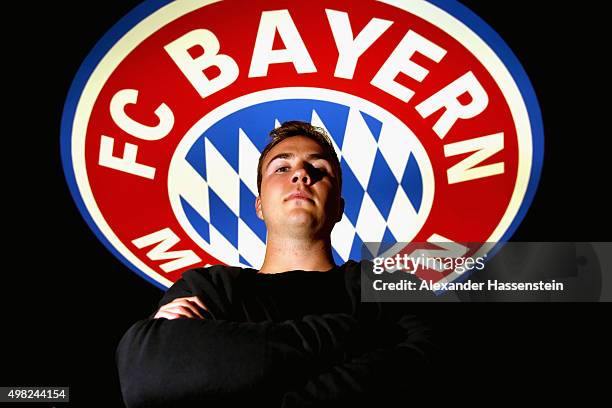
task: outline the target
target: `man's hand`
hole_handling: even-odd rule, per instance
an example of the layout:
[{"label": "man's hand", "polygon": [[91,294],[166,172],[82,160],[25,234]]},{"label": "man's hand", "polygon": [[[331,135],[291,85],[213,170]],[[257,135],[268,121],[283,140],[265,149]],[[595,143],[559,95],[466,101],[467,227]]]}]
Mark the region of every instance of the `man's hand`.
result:
[{"label": "man's hand", "polygon": [[208,311],[208,309],[204,304],[196,295],[192,297],[188,297],[178,298],[163,306],[158,310],[153,319],[164,318],[171,320],[179,318],[194,318],[205,319],[198,308]]}]

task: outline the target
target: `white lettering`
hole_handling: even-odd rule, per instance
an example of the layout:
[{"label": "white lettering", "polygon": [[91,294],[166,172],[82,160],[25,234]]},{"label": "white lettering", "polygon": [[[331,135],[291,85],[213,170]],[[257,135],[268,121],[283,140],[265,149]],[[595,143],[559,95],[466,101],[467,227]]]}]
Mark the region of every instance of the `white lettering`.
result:
[{"label": "white lettering", "polygon": [[[234,59],[225,54],[219,54],[220,44],[217,38],[211,31],[204,29],[197,29],[188,33],[168,44],[164,48],[175,63],[203,99],[204,98],[232,84],[238,78],[239,72],[238,66]],[[204,69],[215,66],[221,71],[217,77],[210,79],[203,73]],[[192,58],[189,52],[189,49],[198,45],[204,50],[203,54],[196,58]]]},{"label": "white lettering", "polygon": [[498,133],[445,145],[444,150],[445,157],[448,157],[473,152],[473,153],[447,170],[448,183],[452,184],[505,173],[504,172],[504,163],[500,162],[478,167],[474,167],[489,158],[503,149],[504,145],[503,133]]},{"label": "white lettering", "polygon": [[[472,118],[481,113],[487,107],[489,99],[487,93],[471,71],[465,74],[430,97],[416,106],[416,110],[424,119],[442,108],[446,108],[444,112],[432,128],[442,140],[448,132],[458,119],[467,119]],[[463,93],[467,93],[471,96],[472,101],[466,105],[461,104],[458,99]]]},{"label": "white lettering", "polygon": [[[290,15],[288,10],[267,11],[262,12],[258,31],[252,57],[249,73],[248,77],[259,77],[266,76],[270,64],[286,63],[291,62],[299,74],[316,72],[316,68],[296,27]],[[272,50],[275,35],[277,30],[286,48]]]},{"label": "white lettering", "polygon": [[[428,243],[434,244],[441,248],[436,250],[430,249],[419,249],[412,252],[410,256],[414,258],[418,257],[431,258],[456,258],[463,257],[468,251],[467,247],[440,235],[433,233],[427,240]],[[433,267],[430,268],[442,273],[445,269],[438,263],[434,263]]]},{"label": "white lettering", "polygon": [[132,243],[139,249],[153,245],[156,245],[146,254],[148,258],[154,261],[165,260],[171,259],[172,261],[159,265],[162,270],[167,273],[185,267],[193,265],[201,261],[201,258],[196,255],[192,250],[183,250],[167,252],[173,246],[180,242],[180,238],[168,227],[142,237],[133,240]]},{"label": "white lettering", "polygon": [[422,82],[429,72],[429,71],[409,59],[417,52],[438,63],[445,55],[447,51],[411,30],[409,30],[388,58],[370,83],[406,103],[408,102],[416,92],[394,81],[398,74],[402,73],[419,82]]},{"label": "white lettering", "polygon": [[138,147],[137,145],[126,143],[124,149],[123,155],[120,157],[113,156],[114,139],[102,134],[100,144],[99,161],[99,165],[142,177],[150,179],[154,179],[155,172],[155,168],[137,162],[136,159]]},{"label": "white lettering", "polygon": [[359,57],[393,24],[391,21],[375,18],[371,19],[359,34],[353,38],[352,28],[349,19],[348,13],[334,10],[326,9],[326,13],[339,55],[335,70],[334,76],[339,78],[352,79]]},{"label": "white lettering", "polygon": [[125,106],[129,104],[136,104],[138,96],[138,91],[134,89],[123,89],[115,94],[110,103],[110,114],[115,123],[125,132],[135,137],[146,140],[159,140],[166,136],[172,129],[174,122],[174,118],[173,113],[165,103],[160,104],[154,112],[159,120],[158,126],[150,126],[144,125],[134,120],[127,115],[125,111]]}]

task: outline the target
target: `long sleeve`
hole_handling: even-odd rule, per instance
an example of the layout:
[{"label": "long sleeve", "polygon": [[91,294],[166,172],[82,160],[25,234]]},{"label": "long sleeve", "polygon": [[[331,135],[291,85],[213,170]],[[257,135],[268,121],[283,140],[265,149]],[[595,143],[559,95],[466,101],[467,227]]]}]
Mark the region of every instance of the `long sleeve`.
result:
[{"label": "long sleeve", "polygon": [[369,351],[339,364],[312,377],[303,386],[289,390],[283,395],[281,408],[310,407],[333,407],[337,406],[366,407],[378,405],[389,407],[407,405],[398,399],[397,390],[404,388],[409,384],[414,385],[428,377],[426,356],[432,347],[427,334],[428,328],[409,315],[403,315],[397,323],[384,332],[379,331],[379,335],[386,336],[390,344]]},{"label": "long sleeve", "polygon": [[272,407],[332,406],[338,402],[364,401],[363,396],[375,394],[396,378],[405,378],[419,363],[419,351],[422,344],[423,327],[407,317],[405,311],[377,303],[360,303],[358,265],[354,263],[345,272],[316,275],[304,272],[267,276],[254,276],[237,268],[217,267],[188,271],[163,295],[160,306],[180,297],[199,296],[208,309],[204,319],[145,319],[134,324],[125,334],[119,344],[116,357],[122,393],[128,408],[172,406],[240,406],[257,403]]},{"label": "long sleeve", "polygon": [[276,323],[272,322],[252,323],[187,319],[148,319],[137,322],[129,329],[120,342],[117,352],[117,361],[123,396],[128,407],[181,406],[198,403],[220,401],[224,398],[253,394],[270,389],[285,389],[304,382],[307,378],[361,352],[361,336],[359,324],[352,316],[344,314],[330,314],[321,316],[309,315],[300,319]]},{"label": "long sleeve", "polygon": [[[430,379],[429,372],[431,365],[428,359],[437,352],[430,330],[429,325],[416,318],[414,304],[410,302],[381,302],[363,303],[358,299],[358,295],[362,279],[373,280],[371,262],[362,261],[362,275],[358,280],[356,274],[348,275],[351,282],[349,292],[354,298],[354,303],[359,305],[362,315],[370,315],[369,319],[375,321],[376,325],[370,327],[382,342],[369,342],[373,347],[356,356],[334,366],[309,378],[302,386],[293,388],[284,393],[281,408],[311,407],[333,407],[339,405],[357,407],[367,407],[380,405],[385,407],[406,406],[397,395],[397,390],[410,385],[414,386]],[[369,306],[366,313],[365,305]]]}]

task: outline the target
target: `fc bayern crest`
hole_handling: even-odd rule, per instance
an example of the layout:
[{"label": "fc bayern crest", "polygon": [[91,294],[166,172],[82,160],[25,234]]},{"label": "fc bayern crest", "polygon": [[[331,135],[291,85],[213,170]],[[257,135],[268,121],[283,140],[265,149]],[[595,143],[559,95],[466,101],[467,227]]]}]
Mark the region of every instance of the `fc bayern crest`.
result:
[{"label": "fc bayern crest", "polygon": [[[362,245],[367,242],[500,243],[508,240],[524,216],[537,187],[543,154],[543,131],[538,104],[526,74],[508,47],[486,23],[456,1],[388,0],[332,1],[150,0],[137,7],[102,38],[80,68],[66,102],[62,124],[62,157],[66,177],[77,206],[95,234],[127,266],[161,288],[169,287],[186,269],[216,263],[255,268],[262,264],[267,231],[253,209],[257,191],[257,163],[271,129],[288,120],[305,120],[328,131],[340,159],[343,175],[344,215],[331,234],[335,263],[360,258]],[[433,279],[451,281],[460,277],[451,273]]]}]

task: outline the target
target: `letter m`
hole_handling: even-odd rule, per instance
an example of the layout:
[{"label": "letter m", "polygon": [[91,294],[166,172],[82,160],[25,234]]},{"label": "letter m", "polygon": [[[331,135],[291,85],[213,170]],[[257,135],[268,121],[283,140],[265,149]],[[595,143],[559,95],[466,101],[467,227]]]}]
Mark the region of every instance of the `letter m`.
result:
[{"label": "letter m", "polygon": [[174,271],[181,268],[193,265],[201,261],[201,258],[196,255],[192,250],[167,251],[181,241],[180,238],[169,228],[165,228],[134,240],[131,242],[139,249],[153,245],[156,245],[146,254],[149,259],[154,261],[167,260],[172,260],[158,266],[166,273]]}]

